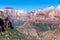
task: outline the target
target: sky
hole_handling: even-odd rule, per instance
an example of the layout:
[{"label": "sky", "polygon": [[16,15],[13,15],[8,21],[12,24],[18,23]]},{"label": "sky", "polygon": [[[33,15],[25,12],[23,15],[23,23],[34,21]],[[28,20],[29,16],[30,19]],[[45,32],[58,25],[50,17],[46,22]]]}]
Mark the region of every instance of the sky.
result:
[{"label": "sky", "polygon": [[60,5],[60,0],[0,0],[0,8],[11,7],[15,9],[19,9],[30,10],[40,9],[45,8],[52,6],[56,6],[55,7],[59,5]]}]

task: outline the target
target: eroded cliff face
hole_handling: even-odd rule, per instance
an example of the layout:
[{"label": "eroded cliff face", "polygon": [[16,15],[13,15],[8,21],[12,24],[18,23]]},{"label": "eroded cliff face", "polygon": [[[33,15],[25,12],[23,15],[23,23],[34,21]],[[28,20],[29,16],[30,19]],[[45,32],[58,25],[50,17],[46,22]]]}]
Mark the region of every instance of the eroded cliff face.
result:
[{"label": "eroded cliff face", "polygon": [[[54,23],[60,23],[59,19],[60,20],[60,13],[59,10],[60,8],[57,10],[57,8],[51,8],[49,9],[48,7],[47,9],[43,9],[43,10],[36,10],[37,12],[36,12],[31,16],[32,21],[35,20],[37,23],[38,21],[42,21],[45,22],[46,21],[46,22],[54,22]],[[59,21],[59,22],[58,22]]]},{"label": "eroded cliff face", "polygon": [[[54,8],[51,7],[46,9],[41,10],[37,10],[33,13],[35,14],[30,14],[29,17],[31,18],[29,18],[25,21],[23,25],[17,27],[16,29],[23,34],[27,35],[28,40],[30,37],[31,40],[35,39],[33,40],[59,40],[60,38],[60,10],[59,12],[60,8],[56,8],[52,7]],[[32,37],[33,37],[33,38],[32,39]]]}]

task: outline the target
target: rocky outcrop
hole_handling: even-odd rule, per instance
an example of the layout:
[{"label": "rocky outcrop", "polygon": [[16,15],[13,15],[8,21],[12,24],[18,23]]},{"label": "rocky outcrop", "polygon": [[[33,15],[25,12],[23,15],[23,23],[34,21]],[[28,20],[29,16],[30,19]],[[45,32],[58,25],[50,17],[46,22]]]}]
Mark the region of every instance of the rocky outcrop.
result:
[{"label": "rocky outcrop", "polygon": [[25,23],[21,26],[17,27],[17,30],[22,33],[27,35],[36,36],[37,36],[37,31],[26,22],[27,23]]},{"label": "rocky outcrop", "polygon": [[51,7],[40,10],[35,10],[34,14],[29,14],[29,18],[27,18],[27,19],[24,23],[24,24],[16,28],[18,31],[24,34],[29,36],[33,36],[40,40],[59,40],[60,38],[60,31],[59,33],[60,29],[60,13],[59,9],[60,11],[60,6],[56,7],[56,8],[52,6]]},{"label": "rocky outcrop", "polygon": [[[48,23],[49,22],[59,24],[60,23],[59,19],[60,21],[60,13],[59,9],[60,11],[60,6],[57,6],[56,8],[52,6],[51,7],[40,10],[35,10],[35,13],[33,15],[32,13],[31,20],[33,23],[35,21],[35,23],[38,23],[44,21],[42,22],[47,22]],[[34,20],[34,21],[33,21],[33,20]]]}]

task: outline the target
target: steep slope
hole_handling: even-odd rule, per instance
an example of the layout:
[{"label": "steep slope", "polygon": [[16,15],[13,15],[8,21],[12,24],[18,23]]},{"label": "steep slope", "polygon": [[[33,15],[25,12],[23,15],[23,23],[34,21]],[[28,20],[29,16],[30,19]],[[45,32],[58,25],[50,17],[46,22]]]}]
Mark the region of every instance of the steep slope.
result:
[{"label": "steep slope", "polygon": [[[59,33],[60,28],[58,31],[57,26],[56,24],[48,23],[46,24],[45,22],[44,24],[40,23],[26,22],[21,26],[17,27],[16,29],[23,34],[25,34],[26,35],[28,39],[33,40],[59,40],[60,36],[60,31]],[[59,25],[58,29],[60,27]]]},{"label": "steep slope", "polygon": [[38,40],[39,39],[36,29],[32,27],[29,23],[30,22],[25,22],[23,25],[16,28],[19,32],[26,35],[28,39],[33,40]]}]

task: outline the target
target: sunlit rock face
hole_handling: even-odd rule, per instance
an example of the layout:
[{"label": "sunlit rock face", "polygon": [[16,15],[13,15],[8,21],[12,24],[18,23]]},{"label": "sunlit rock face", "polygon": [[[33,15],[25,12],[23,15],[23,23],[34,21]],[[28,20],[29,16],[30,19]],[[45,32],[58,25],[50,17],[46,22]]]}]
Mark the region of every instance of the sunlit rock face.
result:
[{"label": "sunlit rock face", "polygon": [[43,21],[44,23],[44,21],[48,22],[59,23],[58,21],[60,20],[60,13],[59,9],[60,11],[60,6],[58,6],[55,8],[54,6],[50,6],[52,7],[45,8],[41,10],[42,9],[35,10],[34,15],[31,17],[32,21],[35,20],[35,22],[38,21]]},{"label": "sunlit rock face", "polygon": [[49,11],[49,17],[53,19],[55,15],[55,11],[51,11],[50,13]]},{"label": "sunlit rock face", "polygon": [[59,16],[60,18],[60,6],[59,4],[56,8],[56,16]]}]

